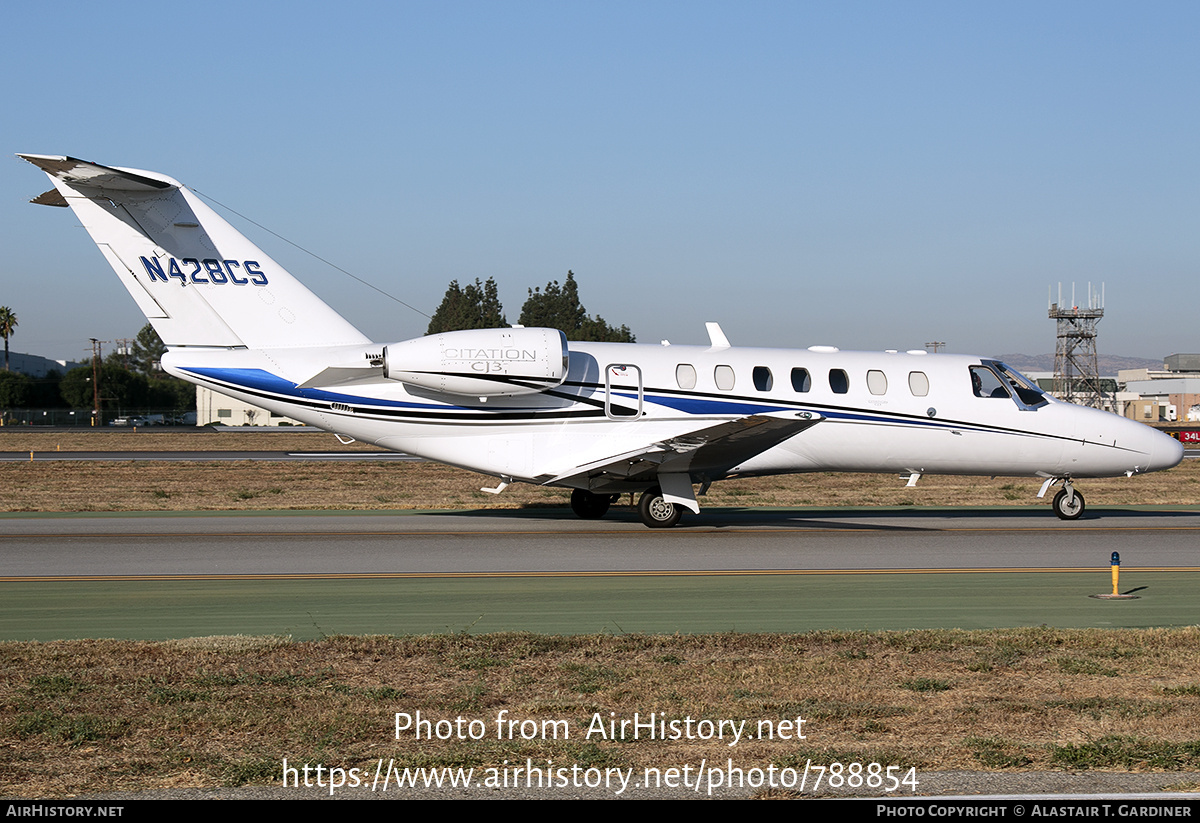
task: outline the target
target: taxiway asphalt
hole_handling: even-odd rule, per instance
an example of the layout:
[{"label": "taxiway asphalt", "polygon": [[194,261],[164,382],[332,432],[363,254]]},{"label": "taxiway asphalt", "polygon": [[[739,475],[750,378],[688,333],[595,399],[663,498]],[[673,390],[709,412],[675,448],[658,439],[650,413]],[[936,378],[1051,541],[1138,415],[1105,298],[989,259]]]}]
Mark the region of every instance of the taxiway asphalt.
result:
[{"label": "taxiway asphalt", "polygon": [[665,573],[723,574],[822,571],[1070,570],[1107,569],[1112,551],[1120,552],[1126,567],[1200,570],[1200,511],[1138,508],[1096,509],[1079,521],[1061,522],[1044,509],[945,509],[899,510],[708,510],[672,530],[650,530],[638,523],[632,511],[620,510],[601,521],[581,521],[565,510],[505,510],[408,514],[356,512],[251,512],[234,514],[0,515],[0,576],[4,579],[106,577],[260,575],[627,575]]}]

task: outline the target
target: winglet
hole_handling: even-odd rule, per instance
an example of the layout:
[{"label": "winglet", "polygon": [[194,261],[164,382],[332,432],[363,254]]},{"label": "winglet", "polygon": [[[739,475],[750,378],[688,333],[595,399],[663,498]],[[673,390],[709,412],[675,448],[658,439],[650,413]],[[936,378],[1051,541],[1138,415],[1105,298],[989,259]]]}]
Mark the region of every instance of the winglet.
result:
[{"label": "winglet", "polygon": [[729,348],[732,346],[718,322],[706,322],[706,329],[710,338],[710,344],[713,349],[724,349]]}]

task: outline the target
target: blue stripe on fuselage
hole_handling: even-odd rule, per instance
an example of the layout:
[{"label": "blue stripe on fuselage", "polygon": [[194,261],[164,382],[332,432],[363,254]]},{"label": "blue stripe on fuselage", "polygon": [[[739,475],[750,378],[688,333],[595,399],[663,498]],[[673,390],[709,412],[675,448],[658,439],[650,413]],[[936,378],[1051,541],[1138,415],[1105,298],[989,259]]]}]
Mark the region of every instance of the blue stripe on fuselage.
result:
[{"label": "blue stripe on fuselage", "polygon": [[[270,393],[281,397],[350,405],[383,407],[400,409],[467,410],[485,411],[477,407],[442,404],[414,403],[366,397],[310,388],[300,389],[297,384],[262,369],[243,368],[186,367],[181,370],[238,388]],[[719,399],[646,394],[643,400],[693,416],[746,415],[797,410],[795,406],[740,402]],[[827,419],[944,428],[978,428],[978,424],[921,419],[915,417],[843,411],[818,407],[818,412]],[[613,392],[618,396],[636,401],[636,395],[623,392]],[[526,407],[525,411],[538,413],[537,407]],[[561,412],[561,409],[543,409],[547,412]],[[505,412],[519,411],[507,406]]]},{"label": "blue stripe on fuselage", "polygon": [[420,404],[364,397],[310,388],[299,388],[297,384],[261,369],[237,368],[211,368],[189,367],[181,370],[227,384],[234,388],[244,388],[267,392],[288,397],[339,403],[404,408],[446,409],[460,407],[437,404]]}]

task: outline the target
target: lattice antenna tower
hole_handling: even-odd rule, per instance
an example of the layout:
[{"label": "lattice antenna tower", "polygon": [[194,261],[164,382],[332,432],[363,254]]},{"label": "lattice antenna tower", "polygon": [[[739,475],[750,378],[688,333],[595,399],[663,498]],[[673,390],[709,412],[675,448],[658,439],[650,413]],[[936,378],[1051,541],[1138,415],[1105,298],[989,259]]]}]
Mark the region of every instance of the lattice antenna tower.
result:
[{"label": "lattice antenna tower", "polygon": [[1087,289],[1087,303],[1081,306],[1075,302],[1075,283],[1071,283],[1071,299],[1069,304],[1064,305],[1062,297],[1062,284],[1058,283],[1058,301],[1053,303],[1053,294],[1049,295],[1049,317],[1057,322],[1057,337],[1054,372],[1054,396],[1079,405],[1102,408],[1106,399],[1101,388],[1096,343],[1098,322],[1104,315],[1104,284],[1097,293],[1089,281]]}]

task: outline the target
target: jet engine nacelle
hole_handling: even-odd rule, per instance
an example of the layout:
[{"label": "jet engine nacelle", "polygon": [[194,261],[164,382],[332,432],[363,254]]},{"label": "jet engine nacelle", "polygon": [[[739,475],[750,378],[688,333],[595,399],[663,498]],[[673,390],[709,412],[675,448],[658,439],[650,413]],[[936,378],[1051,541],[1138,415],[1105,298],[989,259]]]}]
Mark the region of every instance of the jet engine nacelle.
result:
[{"label": "jet engine nacelle", "polygon": [[383,367],[385,377],[411,385],[446,393],[484,397],[534,394],[558,386],[565,380],[568,366],[568,350],[565,336],[560,330],[545,328],[504,328],[447,332],[387,345],[383,350]]}]

